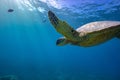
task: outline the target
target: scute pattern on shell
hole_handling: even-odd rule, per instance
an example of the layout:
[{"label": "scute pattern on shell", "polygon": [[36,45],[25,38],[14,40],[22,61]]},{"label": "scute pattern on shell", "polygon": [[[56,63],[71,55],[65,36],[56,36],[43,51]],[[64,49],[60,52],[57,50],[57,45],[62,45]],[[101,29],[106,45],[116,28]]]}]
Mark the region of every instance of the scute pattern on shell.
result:
[{"label": "scute pattern on shell", "polygon": [[118,25],[120,25],[120,21],[96,21],[98,22],[93,22],[86,24],[82,26],[75,30],[82,33],[83,32],[87,34],[88,33],[89,33],[102,30],[103,29],[104,29],[117,26]]}]

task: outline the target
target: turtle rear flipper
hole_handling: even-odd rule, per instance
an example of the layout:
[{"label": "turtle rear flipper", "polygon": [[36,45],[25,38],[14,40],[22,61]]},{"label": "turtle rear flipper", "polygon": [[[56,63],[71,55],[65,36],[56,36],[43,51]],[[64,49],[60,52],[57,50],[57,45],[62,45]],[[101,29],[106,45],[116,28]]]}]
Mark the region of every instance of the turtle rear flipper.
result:
[{"label": "turtle rear flipper", "polygon": [[117,36],[118,39],[120,39],[120,32]]}]

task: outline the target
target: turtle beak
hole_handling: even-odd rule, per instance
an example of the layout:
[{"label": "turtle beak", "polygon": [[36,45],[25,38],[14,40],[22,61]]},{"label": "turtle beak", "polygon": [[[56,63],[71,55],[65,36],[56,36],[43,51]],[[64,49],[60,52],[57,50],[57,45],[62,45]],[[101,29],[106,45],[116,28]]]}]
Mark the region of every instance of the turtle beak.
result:
[{"label": "turtle beak", "polygon": [[50,21],[53,25],[57,26],[59,20],[56,16],[52,11],[48,11],[48,16]]}]

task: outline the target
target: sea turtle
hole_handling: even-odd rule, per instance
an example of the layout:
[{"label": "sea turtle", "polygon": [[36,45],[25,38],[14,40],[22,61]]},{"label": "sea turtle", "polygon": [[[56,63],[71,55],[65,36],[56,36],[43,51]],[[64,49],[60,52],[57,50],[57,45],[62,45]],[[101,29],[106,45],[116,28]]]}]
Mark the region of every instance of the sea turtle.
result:
[{"label": "sea turtle", "polygon": [[65,45],[69,43],[75,45],[86,47],[93,46],[100,44],[109,40],[115,37],[120,38],[120,21],[98,21],[89,23],[82,26],[76,29],[76,30],[71,27],[68,23],[57,18],[57,17],[52,11],[48,11],[48,16],[51,23],[53,25],[57,32],[58,32],[64,36],[64,37],[59,38],[56,43],[56,44],[60,46]]}]

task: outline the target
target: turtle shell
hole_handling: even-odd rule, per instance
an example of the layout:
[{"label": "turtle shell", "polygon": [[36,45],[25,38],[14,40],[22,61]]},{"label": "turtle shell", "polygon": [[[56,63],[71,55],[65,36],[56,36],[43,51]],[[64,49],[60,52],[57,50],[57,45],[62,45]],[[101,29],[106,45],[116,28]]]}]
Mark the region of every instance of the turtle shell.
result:
[{"label": "turtle shell", "polygon": [[112,39],[112,38],[117,36],[117,34],[120,34],[120,21],[99,21],[90,23],[87,24],[82,26],[75,30],[78,32],[79,32],[79,36],[84,38],[83,39],[83,40],[77,43],[76,44],[76,45],[85,46],[85,47],[97,45],[106,41]]}]

